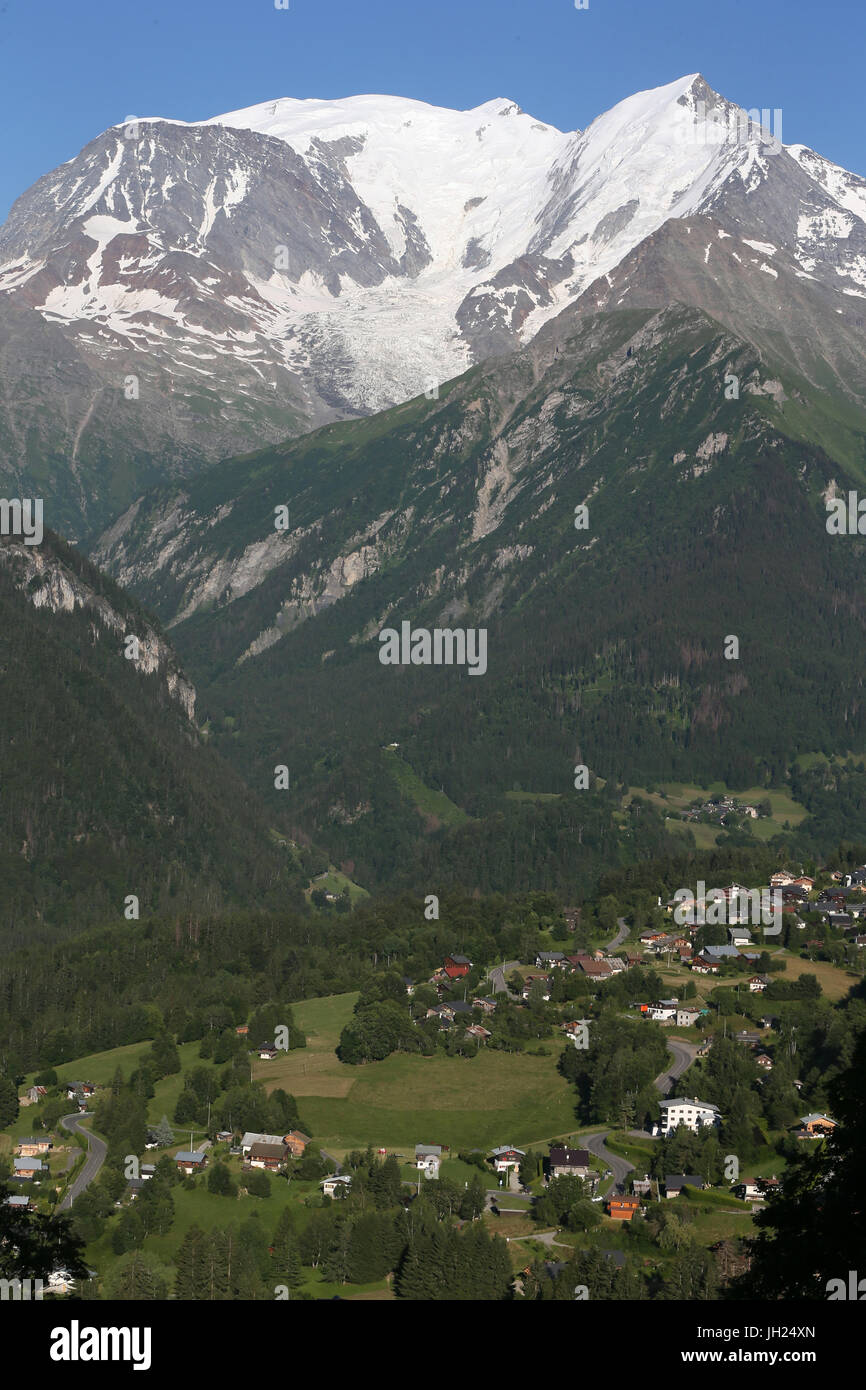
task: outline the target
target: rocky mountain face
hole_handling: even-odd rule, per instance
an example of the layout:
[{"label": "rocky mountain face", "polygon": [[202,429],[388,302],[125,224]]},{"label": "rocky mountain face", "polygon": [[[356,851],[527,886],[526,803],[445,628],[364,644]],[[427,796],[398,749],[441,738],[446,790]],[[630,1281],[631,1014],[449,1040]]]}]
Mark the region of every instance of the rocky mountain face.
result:
[{"label": "rocky mountain face", "polygon": [[92,640],[110,646],[142,677],[155,677],[171,699],[178,704],[189,722],[194,722],[196,691],[180,668],[176,655],[151,619],[135,604],[131,610],[128,599],[89,567],[73,564],[71,552],[64,550],[59,544],[31,545],[9,538],[0,545],[0,564],[11,586],[35,608],[53,614],[72,614],[80,611],[87,622]]},{"label": "rocky mountain face", "polygon": [[19,489],[42,488],[52,524],[77,537],[101,527],[160,479],[191,476],[206,463],[308,430],[329,420],[366,415],[434,389],[474,364],[529,343],[550,319],[607,277],[675,220],[711,216],[724,230],[754,243],[746,253],[772,281],[782,260],[791,277],[844,305],[839,318],[855,327],[866,291],[866,184],[803,147],[784,147],[695,76],[625,99],[582,132],[560,133],[502,99],[459,113],[400,98],[372,96],[333,101],[278,100],[193,125],[145,118],[108,131],[20,197],[0,233],[0,468]]},{"label": "rocky mountain face", "polygon": [[58,933],[116,922],[118,931],[147,933],[151,915],[189,913],[239,902],[252,892],[260,902],[282,903],[298,891],[300,871],[293,852],[271,829],[280,826],[279,811],[269,815],[242,780],[216,753],[194,722],[196,692],[159,627],[134,599],[49,530],[37,545],[6,538],[0,541],[0,735],[5,749],[0,864],[4,892],[0,910],[0,941],[4,945],[54,939]]},{"label": "rocky mountain face", "polygon": [[[830,393],[790,365],[691,305],[593,307],[593,287],[522,349],[470,370],[430,401],[420,397],[370,419],[328,425],[300,440],[220,465],[179,489],[165,488],[129,511],[103,540],[99,557],[160,612],[199,683],[217,746],[264,791],[276,748],[292,770],[291,809],[315,840],[354,865],[365,884],[472,863],[474,856],[532,832],[518,818],[522,797],[546,796],[552,838],[583,833],[571,786],[576,764],[606,780],[641,786],[666,778],[747,785],[784,774],[790,757],[833,742],[855,747],[866,733],[861,674],[850,658],[863,638],[862,540],[827,534],[825,497],[865,483],[866,414],[841,387]],[[744,301],[772,278],[750,261],[741,240],[708,218],[675,223],[654,263],[682,260],[701,297],[731,292],[717,242],[737,248]],[[408,621],[413,629],[486,631],[484,678],[442,665],[382,665],[379,635]],[[425,789],[449,798],[456,820],[450,827],[424,812]],[[410,774],[416,778],[414,809],[398,815],[391,802]],[[629,284],[649,297],[654,278],[632,267]]]}]

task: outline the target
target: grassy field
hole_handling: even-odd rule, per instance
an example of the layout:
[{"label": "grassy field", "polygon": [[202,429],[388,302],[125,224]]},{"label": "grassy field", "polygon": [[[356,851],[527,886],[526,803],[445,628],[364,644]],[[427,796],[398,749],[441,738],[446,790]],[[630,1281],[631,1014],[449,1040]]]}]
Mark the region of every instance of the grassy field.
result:
[{"label": "grassy field", "polygon": [[[68,1063],[59,1064],[54,1068],[60,1082],[77,1081],[93,1082],[98,1087],[108,1086],[119,1066],[126,1079],[134,1071],[141,1057],[149,1050],[152,1043],[145,1041],[90,1055]],[[171,1119],[183,1086],[183,1073],[195,1066],[212,1067],[212,1063],[199,1058],[200,1041],[179,1045],[178,1050],[181,1063],[181,1072],[165,1078],[156,1084],[154,1097],[148,1101],[148,1120],[156,1125],[165,1113]],[[29,1132],[27,1107],[20,1112],[16,1124],[9,1129],[11,1133],[19,1136]],[[26,1085],[32,1084],[32,1075],[26,1079]]]},{"label": "grassy field", "polygon": [[439,824],[449,827],[457,827],[468,822],[471,818],[443,792],[429,788],[394,749],[384,749],[383,753],[386,760],[386,764],[402,795],[415,806],[422,815],[435,819]]},{"label": "grassy field", "polygon": [[368,891],[359,885],[333,866],[329,866],[328,871],[319,875],[311,881],[306,891],[308,899],[314,889],[319,889],[327,893],[339,895],[347,888],[350,900],[354,902],[370,897]]},{"label": "grassy field", "polygon": [[294,1007],[296,1021],[308,1036],[308,1048],[278,1056],[273,1062],[254,1063],[254,1079],[262,1079],[269,1090],[281,1086],[299,1098],[301,1112],[320,1144],[338,1155],[371,1144],[406,1153],[417,1143],[440,1143],[455,1148],[485,1148],[508,1142],[523,1145],[567,1132],[574,1128],[574,1100],[571,1088],[556,1070],[557,1056],[539,1057],[482,1050],[475,1059],[459,1059],[437,1054],[429,1058],[400,1054],[362,1066],[344,1066],[333,1053],[341,1030],[350,1017],[357,997],[353,994],[303,1002]]},{"label": "grassy field", "polygon": [[784,949],[779,955],[786,963],[784,979],[797,979],[803,974],[811,974],[816,976],[824,994],[829,1000],[834,1001],[843,998],[862,977],[826,961],[810,961],[791,954]]},{"label": "grassy field", "polygon": [[[650,792],[640,787],[629,787],[625,803],[638,796],[649,801],[660,810],[666,810],[673,815],[684,812],[695,799],[705,800],[723,795],[731,795],[743,803],[754,804],[760,801],[770,801],[772,816],[748,822],[754,837],[759,840],[768,840],[782,832],[786,821],[793,827],[799,824],[807,815],[806,808],[796,801],[784,790],[751,787],[744,790],[726,787],[724,783],[715,783],[708,787],[700,787],[690,784],[672,782],[661,784],[661,791]],[[671,831],[681,827],[692,831],[698,849],[710,849],[716,847],[718,836],[725,828],[709,824],[682,822],[672,818],[666,827]]]}]

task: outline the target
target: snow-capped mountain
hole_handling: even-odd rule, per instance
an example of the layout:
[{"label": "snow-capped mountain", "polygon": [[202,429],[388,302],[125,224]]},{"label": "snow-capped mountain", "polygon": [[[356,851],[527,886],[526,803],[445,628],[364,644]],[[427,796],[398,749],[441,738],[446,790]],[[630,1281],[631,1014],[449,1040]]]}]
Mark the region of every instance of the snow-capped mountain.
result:
[{"label": "snow-capped mountain", "polygon": [[793,259],[801,276],[857,303],[866,297],[866,183],[799,145],[787,149],[693,75],[622,101],[582,132],[563,133],[536,120],[503,98],[460,113],[393,96],[360,96],[331,101],[280,99],[195,124],[145,117],[109,130],[19,198],[0,234],[0,466],[24,478],[45,467],[58,506],[52,522],[72,528],[112,516],[153,481],[343,416],[371,413],[426,391],[477,362],[520,345],[669,221],[707,214],[755,244],[770,277],[775,252]]}]

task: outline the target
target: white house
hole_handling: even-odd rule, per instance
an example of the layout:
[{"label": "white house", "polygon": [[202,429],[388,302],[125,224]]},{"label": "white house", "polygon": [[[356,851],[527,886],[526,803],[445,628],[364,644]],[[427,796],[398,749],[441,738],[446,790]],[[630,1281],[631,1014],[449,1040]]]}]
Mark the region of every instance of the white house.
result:
[{"label": "white house", "polygon": [[518,1167],[525,1154],[523,1151],[512,1146],[500,1146],[492,1150],[492,1155],[495,1171],[499,1173],[506,1173],[511,1169]]},{"label": "white house", "polygon": [[721,1116],[717,1106],[694,1098],[672,1098],[660,1101],[660,1122],[657,1128],[660,1135],[667,1135],[682,1125],[696,1132],[703,1126],[721,1124]]},{"label": "white house", "polygon": [[351,1175],[337,1175],[333,1174],[319,1182],[323,1195],[333,1198],[339,1193],[344,1196],[352,1184],[352,1179]]},{"label": "white house", "polygon": [[676,1014],[676,1027],[688,1027],[694,1025],[700,1016],[700,1010],[696,1007],[687,1006],[677,1007]]},{"label": "white house", "polygon": [[423,1172],[426,1178],[435,1179],[439,1178],[439,1170],[442,1160],[442,1147],[437,1145],[427,1145],[415,1144],[415,1160],[414,1165],[419,1171]]}]

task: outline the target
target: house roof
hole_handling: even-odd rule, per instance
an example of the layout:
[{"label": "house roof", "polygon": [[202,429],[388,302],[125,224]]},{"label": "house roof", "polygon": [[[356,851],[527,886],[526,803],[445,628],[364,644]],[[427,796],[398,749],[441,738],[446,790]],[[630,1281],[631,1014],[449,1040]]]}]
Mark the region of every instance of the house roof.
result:
[{"label": "house roof", "polygon": [[704,1180],[698,1175],[681,1174],[675,1175],[667,1175],[664,1180],[666,1189],[674,1187],[682,1187],[688,1185],[703,1188],[704,1184]]},{"label": "house roof", "polygon": [[563,1146],[557,1146],[550,1150],[549,1160],[551,1166],[589,1166],[590,1158],[589,1151],[585,1149],[574,1149]]},{"label": "house roof", "polygon": [[494,1148],[491,1152],[493,1157],[498,1157],[506,1154],[513,1153],[524,1156],[525,1151],[519,1149],[512,1145],[505,1145]]},{"label": "house roof", "polygon": [[256,1143],[275,1144],[283,1144],[283,1137],[280,1135],[269,1134],[256,1132],[247,1132],[242,1136],[241,1145],[244,1148],[249,1147]]},{"label": "house roof", "polygon": [[472,963],[470,959],[464,955],[452,954],[446,958],[456,965],[471,965]]},{"label": "house roof", "polygon": [[38,1158],[29,1158],[15,1157],[13,1160],[14,1169],[19,1171],[28,1170],[41,1171],[43,1168],[42,1160]]},{"label": "house roof", "polygon": [[285,1155],[285,1145],[281,1143],[277,1144],[265,1143],[256,1142],[252,1145],[250,1151],[250,1157],[267,1158],[275,1158],[282,1159]]},{"label": "house roof", "polygon": [[178,1151],[175,1156],[175,1161],[180,1162],[196,1162],[203,1161],[206,1157],[205,1151]]},{"label": "house roof", "polygon": [[732,945],[712,945],[703,947],[701,954],[711,959],[734,958],[740,954],[736,947]]},{"label": "house roof", "polygon": [[821,1121],[835,1125],[837,1122],[827,1115],[816,1113],[812,1113],[800,1118],[800,1123],[804,1125],[810,1123]]},{"label": "house roof", "polygon": [[670,1098],[659,1102],[662,1109],[677,1106],[686,1106],[705,1109],[718,1113],[718,1107],[709,1102],[705,1102],[695,1098],[681,1097],[677,1098]]},{"label": "house roof", "polygon": [[415,1151],[416,1157],[421,1156],[441,1156],[442,1152],[442,1146],[438,1145],[431,1145],[415,1144]]}]

